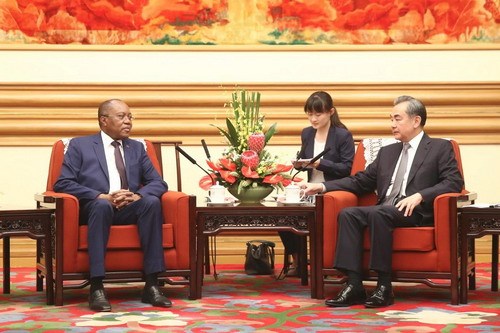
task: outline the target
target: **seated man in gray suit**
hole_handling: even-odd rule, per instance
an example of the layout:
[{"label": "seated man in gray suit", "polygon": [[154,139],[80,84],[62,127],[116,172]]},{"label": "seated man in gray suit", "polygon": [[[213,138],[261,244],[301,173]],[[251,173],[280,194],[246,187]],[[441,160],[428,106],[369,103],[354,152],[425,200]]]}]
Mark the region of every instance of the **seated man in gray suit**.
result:
[{"label": "seated man in gray suit", "polygon": [[[400,96],[394,102],[394,106],[390,116],[392,133],[396,139],[402,141],[381,148],[375,160],[365,170],[344,178],[317,184],[309,183],[300,184],[307,194],[339,190],[344,190],[359,194],[377,191],[378,201],[375,206],[353,207],[343,209],[338,215],[338,238],[334,267],[348,276],[348,282],[336,297],[325,301],[327,306],[340,307],[363,303],[367,307],[383,307],[393,304],[394,300],[391,281],[393,232],[394,228],[405,227],[425,226],[433,224],[433,201],[440,194],[452,192],[460,192],[464,183],[457,164],[451,143],[447,140],[431,138],[423,131],[427,115],[423,102],[409,96]],[[369,269],[376,271],[378,275],[378,282],[375,291],[367,298],[362,282],[363,232],[367,227],[372,241],[369,265]]]},{"label": "seated man in gray suit", "polygon": [[95,311],[112,311],[104,291],[103,282],[105,275],[105,257],[111,224],[137,224],[144,257],[144,271],[146,282],[141,301],[160,307],[171,307],[171,302],[159,291],[157,274],[165,270],[165,265],[162,246],[162,215],[160,198],[169,188],[155,169],[141,142],[129,139],[133,117],[127,104],[121,100],[113,99],[102,103],[98,110],[98,120],[101,132],[93,135],[72,139],[65,155],[60,176],[55,185],[55,191],[72,194],[80,200],[80,224],[88,224],[88,246],[90,265],[90,284],[89,307]]}]

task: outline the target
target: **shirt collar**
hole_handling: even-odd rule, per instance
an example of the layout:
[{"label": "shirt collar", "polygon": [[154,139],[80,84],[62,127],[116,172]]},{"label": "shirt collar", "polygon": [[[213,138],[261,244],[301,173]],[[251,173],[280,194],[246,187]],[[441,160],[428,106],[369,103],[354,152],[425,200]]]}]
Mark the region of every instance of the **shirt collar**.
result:
[{"label": "shirt collar", "polygon": [[101,136],[103,143],[104,147],[110,146],[113,141],[117,141],[118,142],[123,146],[122,140],[116,140],[112,139],[109,135],[108,136],[105,132],[101,131]]},{"label": "shirt collar", "polygon": [[411,144],[410,145],[410,147],[416,149],[419,145],[423,137],[424,133],[424,131],[421,131],[420,133],[407,143]]}]

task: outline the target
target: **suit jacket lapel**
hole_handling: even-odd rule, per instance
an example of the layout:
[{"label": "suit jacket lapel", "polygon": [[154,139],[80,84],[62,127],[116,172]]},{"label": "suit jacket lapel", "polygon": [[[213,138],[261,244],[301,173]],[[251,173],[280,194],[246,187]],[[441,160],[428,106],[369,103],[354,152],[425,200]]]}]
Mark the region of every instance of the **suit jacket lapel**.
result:
[{"label": "suit jacket lapel", "polygon": [[[325,143],[325,149],[326,147],[330,147],[334,148],[335,146],[335,141],[334,143],[335,137],[336,126],[330,126]],[[333,150],[332,151],[333,153]]]},{"label": "suit jacket lapel", "polygon": [[106,158],[105,156],[104,147],[100,133],[94,137],[94,144],[93,148],[104,174],[109,184],[109,176]]},{"label": "suit jacket lapel", "polygon": [[314,130],[313,128],[308,134],[307,141],[306,139],[305,155],[307,158],[311,158],[314,157],[314,140],[316,132],[315,128]]},{"label": "suit jacket lapel", "polygon": [[123,151],[124,153],[125,167],[127,178],[129,181],[129,187],[130,185],[130,177],[129,170],[128,166],[129,166],[131,162],[130,161],[131,156],[130,152],[131,152],[130,140],[127,138],[123,139],[122,138]]},{"label": "suit jacket lapel", "polygon": [[417,148],[413,162],[411,166],[407,181],[407,186],[412,181],[415,176],[417,171],[423,163],[431,148],[430,144],[431,142],[429,137],[425,134],[424,135],[418,147]]}]

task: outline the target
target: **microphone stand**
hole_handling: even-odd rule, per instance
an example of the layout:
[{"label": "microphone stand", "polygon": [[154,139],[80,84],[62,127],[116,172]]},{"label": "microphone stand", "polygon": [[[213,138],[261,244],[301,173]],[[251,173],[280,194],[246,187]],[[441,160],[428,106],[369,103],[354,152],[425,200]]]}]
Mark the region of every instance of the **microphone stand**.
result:
[{"label": "microphone stand", "polygon": [[209,161],[211,161],[211,157],[206,143],[204,139],[201,139],[201,142],[205,152],[206,156]]},{"label": "microphone stand", "polygon": [[292,181],[299,172],[304,171],[306,170],[308,166],[314,163],[327,153],[327,152],[331,150],[331,147],[326,147],[323,151],[314,157],[305,165],[298,169],[296,173],[292,176]]},{"label": "microphone stand", "polygon": [[179,146],[175,146],[175,149],[191,162],[193,164],[194,164],[203,171],[209,176],[212,182],[212,185],[215,185],[215,180],[209,172],[202,167],[188,154]]}]

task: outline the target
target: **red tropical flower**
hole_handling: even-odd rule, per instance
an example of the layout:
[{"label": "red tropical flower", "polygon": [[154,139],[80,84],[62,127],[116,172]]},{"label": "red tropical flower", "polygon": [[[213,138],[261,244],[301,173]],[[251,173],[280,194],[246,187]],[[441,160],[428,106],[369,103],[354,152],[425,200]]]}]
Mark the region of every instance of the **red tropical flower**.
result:
[{"label": "red tropical flower", "polygon": [[199,187],[205,190],[209,190],[209,188],[213,185],[213,181],[216,179],[216,175],[214,174],[210,174],[212,175],[206,175],[200,179],[199,183]]},{"label": "red tropical flower", "polygon": [[226,169],[231,171],[235,171],[237,167],[235,163],[229,159],[227,158],[221,158],[219,161],[220,164]]},{"label": "red tropical flower", "polygon": [[254,171],[248,166],[242,166],[241,171],[244,177],[256,179],[260,178],[259,174],[255,171]]},{"label": "red tropical flower", "polygon": [[274,173],[288,172],[289,171],[293,168],[293,165],[277,164],[274,169]]}]

